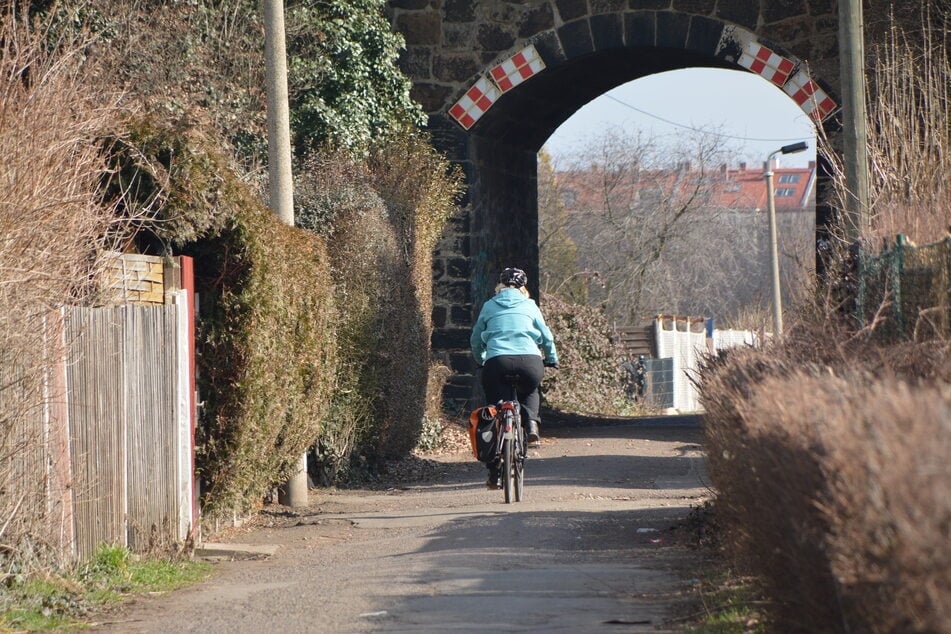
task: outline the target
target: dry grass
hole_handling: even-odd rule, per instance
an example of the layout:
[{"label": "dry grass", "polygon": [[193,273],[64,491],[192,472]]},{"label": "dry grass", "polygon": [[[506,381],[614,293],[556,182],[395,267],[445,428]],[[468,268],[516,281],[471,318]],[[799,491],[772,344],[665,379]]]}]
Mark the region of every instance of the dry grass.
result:
[{"label": "dry grass", "polygon": [[[893,16],[886,31],[868,44],[869,72],[867,115],[870,191],[870,224],[862,234],[867,243],[877,245],[901,232],[920,245],[946,238],[951,218],[951,185],[947,177],[951,170],[951,53],[948,35],[951,24],[951,13],[922,10],[919,27],[913,28]],[[832,167],[837,201],[846,200],[841,158],[833,143],[824,143],[823,155]]]}]

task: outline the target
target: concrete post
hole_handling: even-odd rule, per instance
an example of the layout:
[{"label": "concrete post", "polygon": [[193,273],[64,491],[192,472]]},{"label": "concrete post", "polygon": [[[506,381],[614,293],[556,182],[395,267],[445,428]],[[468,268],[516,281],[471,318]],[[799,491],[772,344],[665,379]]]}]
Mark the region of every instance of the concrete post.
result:
[{"label": "concrete post", "polygon": [[302,507],[307,505],[308,501],[307,456],[305,452],[299,459],[294,473],[279,491],[279,503],[292,507]]},{"label": "concrete post", "polygon": [[[266,59],[267,91],[269,200],[272,209],[281,221],[291,226],[295,224],[293,204],[293,187],[291,157],[284,16],[283,0],[264,0],[265,50]],[[280,503],[294,507],[306,506],[308,502],[307,479],[307,460],[305,452],[299,459],[294,473],[281,491]]]},{"label": "concrete post", "polygon": [[846,216],[845,229],[849,242],[857,241],[869,224],[869,187],[865,87],[864,37],[862,10],[862,0],[839,0],[839,30],[840,76],[843,104],[843,136],[844,168],[847,191],[845,205]]},{"label": "concrete post", "polygon": [[283,0],[264,0],[265,44],[267,87],[268,155],[269,195],[271,208],[284,223],[294,226],[293,193],[287,77],[287,72]]}]

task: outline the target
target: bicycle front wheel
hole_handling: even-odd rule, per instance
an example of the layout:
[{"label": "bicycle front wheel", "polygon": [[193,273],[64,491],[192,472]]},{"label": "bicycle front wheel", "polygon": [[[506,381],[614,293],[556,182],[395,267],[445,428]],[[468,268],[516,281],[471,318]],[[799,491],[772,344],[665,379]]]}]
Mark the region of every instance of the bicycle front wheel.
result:
[{"label": "bicycle front wheel", "polygon": [[507,438],[503,440],[502,465],[502,474],[505,503],[511,503],[514,501],[518,501],[516,497],[515,466],[515,459],[514,442],[512,438]]}]

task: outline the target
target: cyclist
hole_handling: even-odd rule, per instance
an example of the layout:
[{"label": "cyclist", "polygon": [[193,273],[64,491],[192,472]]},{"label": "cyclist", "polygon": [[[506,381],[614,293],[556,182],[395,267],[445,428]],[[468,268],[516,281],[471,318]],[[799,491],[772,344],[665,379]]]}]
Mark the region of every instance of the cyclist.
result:
[{"label": "cyclist", "polygon": [[[553,337],[536,303],[532,300],[526,287],[528,280],[524,271],[517,268],[506,268],[501,273],[495,295],[484,303],[470,337],[470,345],[475,362],[482,366],[481,383],[489,404],[510,398],[510,385],[506,383],[505,376],[518,373],[519,378],[516,391],[522,410],[529,443],[539,443],[539,387],[544,374],[544,367],[558,367],[558,359]],[[499,468],[498,462],[488,464],[489,471],[488,488],[498,488]]]}]

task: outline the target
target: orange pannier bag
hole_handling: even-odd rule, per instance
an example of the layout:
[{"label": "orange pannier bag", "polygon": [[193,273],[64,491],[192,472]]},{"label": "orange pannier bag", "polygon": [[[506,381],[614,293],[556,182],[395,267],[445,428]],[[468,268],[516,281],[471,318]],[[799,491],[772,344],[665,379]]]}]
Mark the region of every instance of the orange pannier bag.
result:
[{"label": "orange pannier bag", "polygon": [[472,453],[476,459],[484,462],[491,459],[487,454],[488,444],[482,436],[482,433],[493,427],[497,410],[494,406],[488,405],[475,409],[470,413],[469,422],[469,436]]}]

